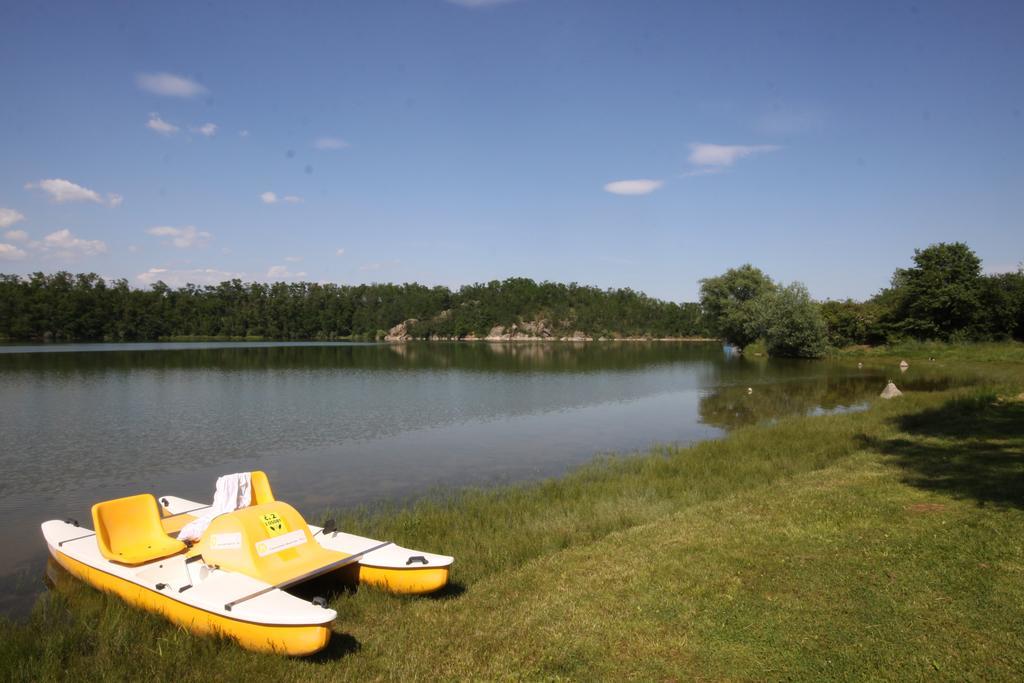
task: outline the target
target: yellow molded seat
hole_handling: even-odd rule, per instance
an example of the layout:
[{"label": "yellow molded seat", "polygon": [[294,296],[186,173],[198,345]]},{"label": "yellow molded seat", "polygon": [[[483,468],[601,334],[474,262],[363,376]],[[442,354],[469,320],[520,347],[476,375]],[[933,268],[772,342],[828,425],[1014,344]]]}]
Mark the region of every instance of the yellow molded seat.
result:
[{"label": "yellow molded seat", "polygon": [[247,575],[273,585],[285,585],[311,575],[346,558],[346,554],[323,548],[314,538],[301,514],[287,503],[276,501],[238,510],[218,516],[213,520],[197,546],[207,564],[214,564],[226,570]]},{"label": "yellow molded seat", "polygon": [[252,492],[252,504],[256,505],[268,503],[275,501],[269,482],[267,475],[262,471],[252,471],[250,477]]},{"label": "yellow molded seat", "polygon": [[132,565],[148,562],[180,552],[186,548],[185,544],[167,535],[162,526],[159,509],[155,498],[150,494],[141,494],[94,504],[92,513],[99,549],[102,555],[109,560]]}]

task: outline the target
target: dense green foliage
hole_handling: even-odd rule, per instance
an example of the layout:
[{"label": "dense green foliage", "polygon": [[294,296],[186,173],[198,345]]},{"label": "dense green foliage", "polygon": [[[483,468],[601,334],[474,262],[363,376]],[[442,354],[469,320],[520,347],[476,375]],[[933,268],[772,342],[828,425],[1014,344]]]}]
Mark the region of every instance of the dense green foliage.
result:
[{"label": "dense green foliage", "polygon": [[759,338],[764,339],[767,350],[770,356],[801,358],[819,358],[825,354],[827,330],[818,304],[811,299],[806,287],[798,283],[766,292],[751,302],[754,312],[751,329]]},{"label": "dense green foliage", "polygon": [[758,297],[775,290],[777,286],[765,273],[749,264],[731,269],[719,276],[701,280],[700,303],[706,317],[708,326],[714,333],[741,348],[748,345],[760,336],[760,332],[752,322],[756,316],[753,303]]},{"label": "dense green foliage", "polygon": [[732,269],[720,276],[702,280],[700,299],[709,327],[722,338],[742,349],[756,340],[762,339],[768,352],[771,356],[815,358],[825,354],[827,329],[818,304],[811,299],[807,290],[802,284],[794,283],[787,287],[781,287],[759,269],[748,264]]},{"label": "dense green foliage", "polygon": [[855,344],[897,343],[905,340],[982,341],[1024,339],[1024,271],[983,276],[980,260],[965,243],[938,243],[915,251],[913,267],[895,271],[890,286],[866,302],[826,302],[823,306],[830,345],[840,347]]},{"label": "dense green foliage", "polygon": [[606,290],[572,284],[540,283],[520,278],[466,286],[457,291],[414,284],[377,284],[350,286],[312,283],[244,283],[236,279],[213,286],[188,285],[175,290],[160,282],[147,290],[130,288],[124,279],[108,283],[96,275],[59,272],[52,275],[37,273],[26,278],[0,274],[0,338],[23,340],[89,340],[138,341],[177,337],[258,337],[274,339],[328,340],[355,336],[372,337],[407,319],[419,319],[415,334],[460,337],[469,334],[486,335],[493,326],[538,319],[550,320],[553,331],[567,333],[580,329],[593,335],[656,336],[691,336],[703,334],[699,305],[659,301],[628,289]]},{"label": "dense green foliage", "polygon": [[915,251],[913,267],[897,270],[889,286],[867,301],[812,301],[801,284],[783,288],[760,270],[748,264],[700,281],[700,304],[662,301],[628,289],[607,289],[518,278],[467,285],[457,290],[413,283],[352,285],[226,281],[214,286],[187,285],[176,290],[160,282],[145,290],[131,288],[125,280],[105,281],[95,274],[37,273],[27,277],[0,274],[0,339],[141,341],[174,338],[248,338],[307,340],[378,337],[397,324],[412,319],[407,331],[416,338],[484,337],[495,327],[518,325],[526,335],[560,337],[580,332],[593,337],[686,337],[716,335],[741,348],[761,339],[772,356],[819,357],[826,347],[890,344],[908,340],[967,341],[1024,340],[1024,271],[983,276],[979,259],[965,243],[939,244]]}]

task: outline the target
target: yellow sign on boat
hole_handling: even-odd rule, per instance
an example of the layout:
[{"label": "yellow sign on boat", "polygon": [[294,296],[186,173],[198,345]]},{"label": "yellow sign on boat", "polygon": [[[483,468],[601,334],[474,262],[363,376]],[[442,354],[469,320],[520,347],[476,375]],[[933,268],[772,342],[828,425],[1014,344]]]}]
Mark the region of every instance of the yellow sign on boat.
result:
[{"label": "yellow sign on boat", "polygon": [[289,531],[283,519],[275,512],[269,512],[260,515],[260,518],[269,536],[277,536],[288,532]]}]

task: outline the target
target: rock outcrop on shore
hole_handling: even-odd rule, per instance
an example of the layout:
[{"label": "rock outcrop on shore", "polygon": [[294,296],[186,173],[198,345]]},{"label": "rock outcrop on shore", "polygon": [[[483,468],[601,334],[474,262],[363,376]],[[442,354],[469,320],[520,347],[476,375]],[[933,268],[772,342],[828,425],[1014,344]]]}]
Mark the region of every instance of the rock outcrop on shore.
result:
[{"label": "rock outcrop on shore", "polygon": [[384,341],[395,342],[410,341],[414,339],[409,329],[419,321],[416,319],[408,319],[390,328],[384,337]]},{"label": "rock outcrop on shore", "polygon": [[[574,329],[572,321],[559,321],[557,325],[546,319],[516,322],[509,326],[494,325],[485,336],[481,336],[471,333],[461,336],[450,336],[434,334],[427,336],[417,336],[412,332],[419,321],[415,319],[408,319],[389,329],[382,339],[388,342],[405,342],[419,339],[433,341],[476,341],[499,342],[535,342],[542,341],[587,342],[595,341],[595,336],[579,329]],[[596,337],[596,341],[677,341],[682,340],[713,341],[701,338],[634,336],[611,334]]]},{"label": "rock outcrop on shore", "polygon": [[543,320],[518,323],[513,323],[509,328],[499,325],[494,326],[484,339],[488,341],[540,341],[549,340],[554,337],[549,321]]}]

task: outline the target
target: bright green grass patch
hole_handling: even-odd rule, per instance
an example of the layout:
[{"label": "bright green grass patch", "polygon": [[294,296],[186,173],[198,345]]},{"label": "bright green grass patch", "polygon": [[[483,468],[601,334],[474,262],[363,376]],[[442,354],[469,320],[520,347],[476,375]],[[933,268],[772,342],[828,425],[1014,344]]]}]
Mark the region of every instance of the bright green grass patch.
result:
[{"label": "bright green grass patch", "polygon": [[936,362],[965,361],[974,362],[1006,362],[1019,363],[1024,362],[1024,343],[1015,341],[995,342],[974,342],[954,343],[909,341],[903,343],[873,347],[855,346],[835,351],[834,355],[842,357],[888,358],[893,357],[911,360],[927,360],[933,357]]},{"label": "bright green grass patch", "polygon": [[340,518],[342,527],[457,556],[454,589],[435,599],[400,598],[369,590],[336,594],[331,601],[339,613],[333,644],[321,656],[298,661],[244,652],[228,642],[198,638],[75,583],[44,597],[27,625],[0,625],[0,675],[17,680],[84,678],[178,680],[483,679],[505,678],[776,679],[982,678],[1011,680],[1023,669],[1024,577],[1024,403],[1014,399],[1021,387],[1019,369],[1010,386],[997,390],[964,389],[936,394],[910,394],[891,402],[877,401],[864,413],[793,419],[738,430],[723,440],[596,463],[560,480],[490,491],[472,491],[399,509]]}]

